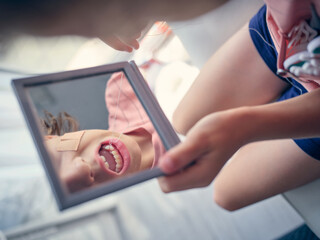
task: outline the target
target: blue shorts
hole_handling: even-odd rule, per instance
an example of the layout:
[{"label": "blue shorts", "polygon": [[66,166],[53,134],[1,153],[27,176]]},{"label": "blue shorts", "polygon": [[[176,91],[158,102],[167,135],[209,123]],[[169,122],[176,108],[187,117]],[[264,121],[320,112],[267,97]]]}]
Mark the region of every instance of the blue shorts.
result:
[{"label": "blue shorts", "polygon": [[[274,45],[267,26],[266,19],[266,6],[263,6],[255,16],[250,20],[249,27],[250,34],[253,42],[257,50],[264,61],[275,75],[277,71],[277,53],[274,47]],[[320,160],[320,138],[307,138],[305,139],[294,139],[294,141],[302,150],[315,159]],[[290,83],[292,85],[286,90],[285,90],[278,100],[279,101],[292,98],[299,95],[303,94],[307,92],[305,88],[298,82],[291,78],[287,79],[281,77],[277,75],[282,80]],[[273,47],[269,46],[267,43],[273,46]],[[260,35],[256,32],[257,30],[260,34]],[[262,36],[264,39],[263,41]]]}]

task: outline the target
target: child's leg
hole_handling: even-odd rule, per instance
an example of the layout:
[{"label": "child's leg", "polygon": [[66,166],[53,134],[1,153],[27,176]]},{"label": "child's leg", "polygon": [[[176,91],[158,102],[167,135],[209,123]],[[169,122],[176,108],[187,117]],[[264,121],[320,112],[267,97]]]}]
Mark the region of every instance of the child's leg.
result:
[{"label": "child's leg", "polygon": [[280,93],[288,86],[274,74],[270,70],[260,56],[255,47],[249,33],[248,24],[240,30],[214,54],[204,67],[192,86],[179,105],[173,117],[173,124],[177,131],[184,134],[200,119],[206,115],[216,111],[247,105],[256,105],[270,102],[280,95]]},{"label": "child's leg", "polygon": [[305,153],[289,138],[284,140],[275,140],[258,142],[252,143],[241,148],[224,167],[214,181],[215,201],[223,207],[230,210],[234,210],[248,205],[286,191],[307,183],[320,177],[320,161],[316,160]]}]

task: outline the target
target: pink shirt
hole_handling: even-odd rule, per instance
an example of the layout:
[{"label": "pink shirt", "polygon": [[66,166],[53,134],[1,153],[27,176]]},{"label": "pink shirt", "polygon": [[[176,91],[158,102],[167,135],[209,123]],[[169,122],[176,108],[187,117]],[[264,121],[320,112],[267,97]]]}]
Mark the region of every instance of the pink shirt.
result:
[{"label": "pink shirt", "polygon": [[155,154],[154,159],[153,166],[157,165],[158,160],[161,155],[165,152],[165,150],[160,139],[149,118],[141,104],[137,98],[131,86],[126,78],[123,73],[114,73],[108,81],[105,93],[105,99],[107,108],[109,112],[109,130],[121,133],[128,134],[134,132],[136,133],[140,131],[145,130],[150,134],[154,148],[154,152]]},{"label": "pink shirt", "polygon": [[[317,12],[320,13],[320,0],[265,0],[267,7],[267,14],[266,19],[269,30],[280,59],[285,53],[287,46],[287,35],[295,25],[299,24],[302,20],[311,19],[311,4],[313,3]],[[309,91],[319,87],[317,84],[312,83],[307,83],[299,82]],[[278,68],[283,69],[283,60],[278,61]],[[316,79],[304,79],[307,80],[313,80],[319,83],[320,81]]]},{"label": "pink shirt", "polygon": [[288,33],[292,28],[293,26],[298,24],[302,20],[306,19],[310,19],[311,15],[311,10],[310,6],[312,2],[313,3],[318,13],[320,13],[320,0],[265,0],[267,7],[267,14],[269,15],[271,14],[280,31],[284,33]]}]

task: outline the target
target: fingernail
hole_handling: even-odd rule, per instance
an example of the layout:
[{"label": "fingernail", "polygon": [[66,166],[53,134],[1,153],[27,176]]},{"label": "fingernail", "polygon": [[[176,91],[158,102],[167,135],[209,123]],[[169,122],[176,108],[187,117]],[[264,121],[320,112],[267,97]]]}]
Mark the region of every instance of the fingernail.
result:
[{"label": "fingernail", "polygon": [[166,182],[162,182],[160,186],[161,186],[161,190],[165,193],[170,193],[170,190],[168,184]]},{"label": "fingernail", "polygon": [[134,44],[134,49],[137,50],[138,50],[140,46],[138,42],[135,46]]},{"label": "fingernail", "polygon": [[160,168],[161,168],[165,171],[172,172],[174,169],[174,165],[170,157],[166,156],[164,156],[164,157],[160,159],[160,163],[159,164]]}]

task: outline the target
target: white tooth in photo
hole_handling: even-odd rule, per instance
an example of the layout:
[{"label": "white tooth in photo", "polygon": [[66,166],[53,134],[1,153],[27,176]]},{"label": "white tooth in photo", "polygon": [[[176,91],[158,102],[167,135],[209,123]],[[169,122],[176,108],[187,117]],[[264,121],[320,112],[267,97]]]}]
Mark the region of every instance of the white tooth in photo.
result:
[{"label": "white tooth in photo", "polygon": [[104,162],[106,162],[106,161],[105,157],[101,155],[100,157],[101,157]]},{"label": "white tooth in photo", "polygon": [[106,169],[107,168],[109,168],[109,166],[108,162],[105,162]]},{"label": "white tooth in photo", "polygon": [[110,148],[110,145],[106,145],[104,148],[107,150],[111,149]]},{"label": "white tooth in photo", "polygon": [[119,166],[117,165],[122,166],[122,161],[120,159],[116,159],[116,165]]}]

